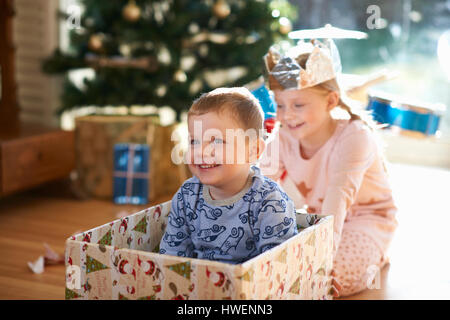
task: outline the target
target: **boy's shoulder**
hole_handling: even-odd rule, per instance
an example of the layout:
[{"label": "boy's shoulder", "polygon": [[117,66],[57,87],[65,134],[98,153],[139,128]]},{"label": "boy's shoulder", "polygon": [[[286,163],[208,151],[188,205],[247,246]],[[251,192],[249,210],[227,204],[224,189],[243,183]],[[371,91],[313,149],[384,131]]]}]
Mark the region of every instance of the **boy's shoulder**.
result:
[{"label": "boy's shoulder", "polygon": [[202,185],[198,178],[194,176],[184,181],[180,188],[178,189],[177,194],[186,194],[190,195],[199,194]]},{"label": "boy's shoulder", "polygon": [[279,198],[283,198],[289,201],[289,198],[285,192],[282,189],[279,184],[270,178],[263,175],[258,167],[252,167],[254,174],[252,188],[253,191],[260,194],[261,199],[274,198],[272,197]]}]

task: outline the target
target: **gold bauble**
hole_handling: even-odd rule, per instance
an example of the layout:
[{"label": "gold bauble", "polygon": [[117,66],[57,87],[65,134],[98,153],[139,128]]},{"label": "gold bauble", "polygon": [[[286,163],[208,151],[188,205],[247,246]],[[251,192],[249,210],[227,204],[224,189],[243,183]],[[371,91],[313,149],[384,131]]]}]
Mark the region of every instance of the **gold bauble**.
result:
[{"label": "gold bauble", "polygon": [[95,51],[99,51],[103,46],[103,37],[97,34],[93,34],[89,39],[88,46],[91,50]]},{"label": "gold bauble", "polygon": [[130,22],[133,22],[138,21],[141,15],[141,10],[136,4],[134,0],[130,0],[128,4],[123,8],[122,14],[125,19]]},{"label": "gold bauble", "polygon": [[230,7],[226,1],[224,0],[218,0],[213,6],[212,10],[214,15],[218,18],[221,19],[223,19],[229,16],[230,12],[231,12]]},{"label": "gold bauble", "polygon": [[174,80],[178,82],[185,82],[187,79],[187,77],[184,71],[180,69],[176,71],[174,75]]},{"label": "gold bauble", "polygon": [[285,17],[281,17],[279,21],[280,25],[279,31],[283,34],[285,34],[285,35],[292,31],[292,24],[289,19]]}]

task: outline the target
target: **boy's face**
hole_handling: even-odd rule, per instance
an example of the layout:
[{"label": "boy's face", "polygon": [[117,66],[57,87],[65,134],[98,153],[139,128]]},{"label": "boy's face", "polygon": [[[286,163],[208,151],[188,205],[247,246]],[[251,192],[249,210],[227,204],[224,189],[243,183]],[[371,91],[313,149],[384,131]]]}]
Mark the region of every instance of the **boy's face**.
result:
[{"label": "boy's face", "polygon": [[[204,184],[220,188],[229,189],[235,180],[243,175],[248,175],[250,163],[255,162],[262,151],[262,147],[258,144],[257,131],[253,130],[244,131],[243,126],[226,112],[210,112],[202,115],[191,115],[188,119],[189,141],[189,146],[187,158],[191,172]],[[251,137],[252,133],[256,136]]]}]

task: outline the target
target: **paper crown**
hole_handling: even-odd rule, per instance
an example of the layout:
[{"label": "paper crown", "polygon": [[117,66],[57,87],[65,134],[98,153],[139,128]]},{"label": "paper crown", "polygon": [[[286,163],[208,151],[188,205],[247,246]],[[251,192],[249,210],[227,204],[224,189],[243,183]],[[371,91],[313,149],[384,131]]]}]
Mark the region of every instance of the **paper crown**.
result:
[{"label": "paper crown", "polygon": [[[299,41],[298,44],[283,55],[281,54],[272,46],[264,57],[265,67],[265,78],[268,86],[271,90],[278,89],[284,90],[289,89],[301,89],[313,86],[336,77],[342,71],[339,53],[332,39],[327,39],[323,42],[314,39],[309,42]],[[301,67],[302,60],[306,55],[304,54],[309,54],[305,64],[305,68]]]}]

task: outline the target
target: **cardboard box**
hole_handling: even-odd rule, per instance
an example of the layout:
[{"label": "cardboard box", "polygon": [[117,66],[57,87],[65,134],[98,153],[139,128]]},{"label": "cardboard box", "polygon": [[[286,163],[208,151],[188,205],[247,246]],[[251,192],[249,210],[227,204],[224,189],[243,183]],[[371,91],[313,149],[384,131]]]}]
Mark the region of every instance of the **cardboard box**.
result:
[{"label": "cardboard box", "polygon": [[120,143],[148,144],[152,150],[149,159],[149,177],[148,200],[152,201],[168,194],[174,194],[185,180],[190,176],[185,164],[176,165],[172,162],[171,155],[176,143],[171,140],[172,132],[177,128],[177,124],[165,126],[158,125],[158,117],[146,116],[91,115],[75,118],[75,147],[77,179],[77,186],[80,192],[86,196],[107,199],[113,199],[113,159],[114,145]]},{"label": "cardboard box", "polygon": [[171,203],[169,201],[107,224],[73,236],[66,241],[66,299],[331,299],[329,292],[331,286],[333,217],[302,214],[297,214],[297,223],[301,228],[300,233],[281,244],[246,262],[236,265],[206,260],[157,254],[166,225]]}]

